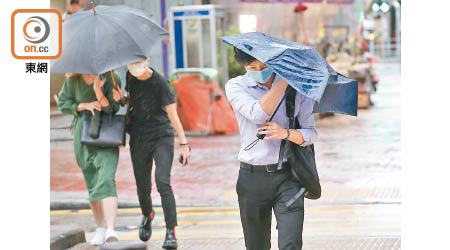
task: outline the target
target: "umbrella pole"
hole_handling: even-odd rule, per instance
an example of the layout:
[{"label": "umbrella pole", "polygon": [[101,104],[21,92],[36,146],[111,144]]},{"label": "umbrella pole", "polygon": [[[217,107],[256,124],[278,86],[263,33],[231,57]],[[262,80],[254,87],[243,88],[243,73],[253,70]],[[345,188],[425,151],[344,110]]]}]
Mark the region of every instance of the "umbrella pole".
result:
[{"label": "umbrella pole", "polygon": [[304,36],[304,41],[303,41],[305,45],[310,46],[309,39],[308,39],[305,25],[303,16],[303,12],[302,14],[301,12],[299,17],[302,31],[302,32]]}]

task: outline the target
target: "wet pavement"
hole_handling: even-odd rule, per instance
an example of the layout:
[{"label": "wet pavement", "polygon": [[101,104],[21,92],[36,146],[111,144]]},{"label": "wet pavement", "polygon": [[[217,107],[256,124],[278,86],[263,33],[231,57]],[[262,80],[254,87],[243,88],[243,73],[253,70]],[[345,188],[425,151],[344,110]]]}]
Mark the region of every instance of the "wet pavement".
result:
[{"label": "wet pavement", "polygon": [[[400,247],[400,240],[399,236],[400,228],[400,207],[389,204],[379,204],[343,205],[332,204],[328,205],[307,205],[306,210],[303,236],[305,249],[362,249],[366,246],[378,249],[395,249]],[[237,206],[229,206],[225,207],[184,207],[178,208],[178,225],[176,233],[180,243],[179,249],[219,249],[234,250],[244,249],[243,234],[239,216],[239,210]],[[139,209],[133,208],[129,209],[119,209],[118,213],[117,228],[121,240],[139,240],[137,227],[140,222],[141,218]],[[88,224],[93,219],[89,210],[66,211],[51,211],[52,223],[59,224]],[[164,238],[165,226],[161,208],[157,208],[155,220],[152,225],[153,231],[151,239],[148,243],[149,249],[160,249]],[[277,232],[273,222],[271,242],[273,249],[277,249]],[[85,227],[87,241],[93,236],[93,227]],[[89,249],[86,243],[76,249]]]},{"label": "wet pavement", "polygon": [[[315,121],[320,135],[318,141],[315,145],[317,165],[322,185],[322,198],[316,201],[307,200],[305,204],[304,249],[400,249],[400,82],[400,65],[396,63],[380,63],[375,66],[381,79],[378,92],[373,96],[375,106],[366,110],[358,110],[358,118],[340,115],[325,118]],[[174,159],[172,175],[172,183],[177,202],[180,225],[177,234],[180,241],[180,249],[244,249],[235,189],[238,170],[237,154],[239,150],[239,135],[221,135],[205,137],[188,137],[192,150],[191,164],[184,168]],[[81,172],[76,165],[70,133],[67,128],[70,124],[71,117],[55,114],[51,118],[51,203],[70,204],[74,202],[85,202],[87,193]],[[121,148],[116,182],[120,200],[137,205],[136,187],[128,148]],[[93,219],[88,210],[64,210],[51,212],[51,225],[55,228],[62,226],[76,226],[85,228],[87,241],[92,237]],[[125,240],[138,240],[136,227],[140,221],[139,210],[134,208],[124,208],[119,211],[117,222],[120,239]],[[161,209],[158,207],[154,227],[154,235],[149,243],[149,249],[160,249],[164,234],[164,225]],[[153,183],[153,196],[155,204],[159,204],[159,196]],[[276,249],[276,231],[273,227],[272,240],[272,248]],[[89,249],[85,246],[78,246],[79,249]]]}]

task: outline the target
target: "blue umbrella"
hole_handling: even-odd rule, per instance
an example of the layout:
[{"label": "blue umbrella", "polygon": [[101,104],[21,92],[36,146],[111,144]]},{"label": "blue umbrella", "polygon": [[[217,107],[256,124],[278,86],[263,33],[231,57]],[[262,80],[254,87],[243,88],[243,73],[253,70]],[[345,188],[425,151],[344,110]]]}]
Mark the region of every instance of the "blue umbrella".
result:
[{"label": "blue umbrella", "polygon": [[313,110],[314,113],[321,112],[333,112],[356,116],[357,112],[358,86],[356,81],[340,74],[335,71],[331,67],[321,55],[316,48],[273,37],[257,32],[252,32],[232,36],[222,37],[223,41],[243,51],[269,66],[291,86],[302,94],[316,101]]}]

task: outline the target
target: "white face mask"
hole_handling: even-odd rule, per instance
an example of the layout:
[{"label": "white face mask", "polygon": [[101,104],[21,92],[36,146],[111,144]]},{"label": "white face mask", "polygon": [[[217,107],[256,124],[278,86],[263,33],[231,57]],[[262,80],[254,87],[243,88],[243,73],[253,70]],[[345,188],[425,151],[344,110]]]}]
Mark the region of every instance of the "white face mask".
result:
[{"label": "white face mask", "polygon": [[142,62],[144,63],[140,63],[128,64],[127,66],[131,75],[135,76],[133,77],[138,77],[145,73],[146,68],[145,66],[146,62]]}]

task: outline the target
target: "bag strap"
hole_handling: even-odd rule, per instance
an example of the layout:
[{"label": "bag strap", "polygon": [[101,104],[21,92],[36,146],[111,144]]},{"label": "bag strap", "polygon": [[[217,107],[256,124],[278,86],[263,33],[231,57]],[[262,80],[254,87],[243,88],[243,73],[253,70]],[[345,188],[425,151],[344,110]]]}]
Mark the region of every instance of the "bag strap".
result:
[{"label": "bag strap", "polygon": [[[295,129],[296,120],[294,116],[295,108],[295,106],[296,90],[294,89],[290,86],[289,85],[287,91],[286,89],[287,94],[286,103],[286,113],[289,119],[289,129]],[[289,207],[288,208],[299,198],[306,192],[306,188],[305,187],[301,187],[299,191],[287,202],[286,203],[286,207]],[[293,175],[295,179],[299,180],[299,179],[296,173],[292,168],[291,170]],[[282,157],[281,160],[282,162]]]},{"label": "bag strap", "polygon": [[[294,123],[295,100],[296,92],[291,86],[288,86],[284,97],[286,97],[285,106],[286,104],[286,115],[288,116],[289,120],[289,129],[290,129],[294,128],[295,124]],[[279,157],[277,169],[280,170],[282,169],[282,165],[286,148],[287,146],[287,140],[283,139],[280,144]]]},{"label": "bag strap", "polygon": [[286,115],[288,116],[289,120],[289,129],[295,129],[295,121],[294,117],[295,109],[295,100],[297,92],[297,91],[290,86],[289,85],[286,91],[287,98],[286,99]]},{"label": "bag strap", "polygon": [[[286,88],[287,95],[286,102],[286,114],[289,119],[289,129],[295,129],[295,119],[294,115],[295,111],[295,96],[297,95],[297,91],[289,85],[287,90]],[[301,187],[299,191],[287,202],[286,203],[286,207],[290,207],[294,202],[304,194],[306,190],[304,187]],[[298,180],[298,177],[296,173],[291,169],[294,176],[294,178]],[[280,158],[280,161],[283,161],[283,158]],[[283,140],[284,142],[287,140]]]},{"label": "bag strap", "polygon": [[127,105],[126,114],[126,120],[127,124],[131,122],[131,118],[130,114],[131,104],[130,92],[128,91],[129,89],[129,85],[131,82],[132,77],[130,73],[128,73],[128,75],[125,88],[127,92],[126,105]]},{"label": "bag strap", "polygon": [[274,111],[268,121],[271,122],[274,117],[276,113],[281,105],[283,101],[286,97],[286,93],[282,98]]}]

